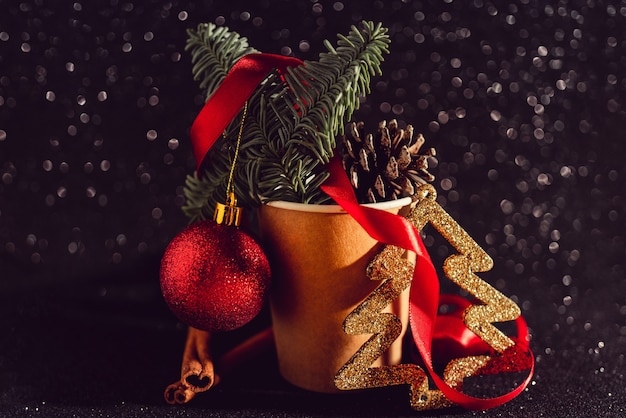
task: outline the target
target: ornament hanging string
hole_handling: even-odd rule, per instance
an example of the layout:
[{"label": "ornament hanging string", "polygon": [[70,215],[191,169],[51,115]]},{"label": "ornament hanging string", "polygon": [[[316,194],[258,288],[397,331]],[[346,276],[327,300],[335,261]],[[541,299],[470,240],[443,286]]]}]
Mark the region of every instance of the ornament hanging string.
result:
[{"label": "ornament hanging string", "polygon": [[[529,375],[522,384],[507,394],[494,398],[474,398],[451,388],[433,369],[432,344],[438,309],[439,293],[439,280],[434,266],[416,229],[406,218],[359,205],[339,159],[334,157],[329,165],[330,178],[321,186],[323,191],[336,201],[342,207],[375,239],[383,243],[394,245],[415,252],[417,257],[410,297],[410,321],[415,345],[419,352],[429,373],[436,385],[449,400],[468,409],[479,410],[493,408],[509,401],[521,393],[529,383],[533,373],[532,364]],[[289,67],[301,65],[302,61],[294,58],[270,54],[251,54],[243,57],[234,65],[221,84],[205,104],[192,125],[190,134],[198,171],[201,166],[209,150],[227,126],[239,112],[250,96],[270,71],[276,69],[282,73]],[[518,342],[523,341],[526,336],[518,336]]]},{"label": "ornament hanging string", "polygon": [[218,202],[216,205],[214,212],[213,220],[220,224],[224,224],[232,226],[239,226],[241,221],[241,208],[237,206],[237,201],[233,179],[240,148],[243,131],[248,108],[248,103],[246,100],[243,110],[241,120],[237,137],[235,151],[231,165],[225,194],[226,194],[225,204]]},{"label": "ornament hanging string", "polygon": [[234,193],[234,187],[233,180],[236,163],[237,163],[243,130],[248,108],[248,102],[246,101],[244,105],[243,112],[237,138],[235,151],[229,174],[226,191],[226,196],[227,202],[229,198],[231,193]]}]

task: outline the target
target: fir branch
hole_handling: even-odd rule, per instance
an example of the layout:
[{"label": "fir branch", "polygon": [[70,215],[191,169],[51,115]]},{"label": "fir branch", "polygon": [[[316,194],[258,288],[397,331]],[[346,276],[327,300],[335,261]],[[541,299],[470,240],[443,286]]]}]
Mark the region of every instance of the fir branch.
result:
[{"label": "fir branch", "polygon": [[188,39],[185,47],[185,51],[191,51],[192,65],[192,72],[194,80],[201,80],[200,87],[204,92],[207,99],[217,88],[233,65],[244,55],[257,52],[254,48],[250,47],[246,38],[235,32],[231,32],[227,27],[219,27],[212,23],[204,23],[198,25],[195,30],[187,29]]},{"label": "fir branch", "polygon": [[212,195],[214,195],[215,189],[214,184],[210,181],[208,173],[205,176],[199,177],[196,171],[192,175],[188,175],[185,182],[184,192],[185,198],[185,203],[182,208],[183,213],[188,217],[191,223],[204,219],[208,219],[212,217],[212,213],[210,213],[209,202]]},{"label": "fir branch", "polygon": [[[199,87],[205,92],[205,99],[209,98],[221,83],[234,64],[244,55],[259,52],[248,45],[247,39],[234,32],[229,31],[228,27],[219,27],[212,23],[204,23],[198,25],[196,29],[187,29],[188,38],[185,49],[191,53],[193,79],[200,82]],[[201,176],[196,173],[187,177],[184,190],[186,201],[182,209],[191,222],[212,217],[216,201],[222,201],[225,194],[227,175],[230,165],[230,156],[224,152],[228,148],[222,141],[220,153],[214,151],[220,147],[218,143],[209,155],[212,167]]]},{"label": "fir branch", "polygon": [[[275,113],[275,117],[283,122],[283,128],[287,133],[281,137],[281,153],[284,157],[282,175],[291,180],[291,192],[296,196],[291,199],[296,201],[314,203],[323,203],[329,199],[318,190],[320,182],[313,179],[326,175],[325,166],[333,155],[336,135],[343,132],[343,127],[359,104],[359,97],[369,93],[369,86],[372,75],[381,74],[380,66],[383,60],[383,54],[388,52],[389,37],[385,28],[372,22],[363,22],[361,30],[353,26],[348,36],[339,35],[338,47],[334,48],[326,42],[328,51],[320,55],[319,61],[305,61],[304,65],[289,69],[284,78],[290,88],[276,96],[271,106]],[[286,199],[286,191],[259,187],[259,194],[270,200]],[[261,166],[259,172],[263,178],[279,178],[272,172],[265,172]],[[271,185],[270,181],[259,186]]]},{"label": "fir branch", "polygon": [[[243,130],[237,166],[234,173],[235,189],[240,206],[253,207],[265,200],[283,200],[315,204],[327,203],[330,199],[318,188],[328,176],[325,166],[333,155],[336,144],[335,139],[358,106],[360,97],[368,93],[371,77],[381,73],[380,65],[388,49],[389,38],[386,29],[371,22],[363,22],[360,29],[353,26],[348,36],[339,35],[336,47],[325,41],[328,52],[320,54],[319,61],[305,61],[304,65],[289,69],[282,79],[276,71],[270,74],[248,100],[248,113]],[[226,134],[220,138],[209,152],[204,177],[190,176],[185,184],[186,204],[184,211],[192,220],[210,217],[216,202],[223,201],[231,157],[241,116],[237,115],[231,123]],[[203,80],[201,85],[209,91],[214,90],[236,60],[235,56],[240,57],[248,46],[234,41],[243,39],[224,31],[216,35],[217,29],[208,27],[202,35],[195,35],[193,31],[187,47],[191,51],[194,62],[194,78]],[[226,52],[237,45],[238,54]]]}]

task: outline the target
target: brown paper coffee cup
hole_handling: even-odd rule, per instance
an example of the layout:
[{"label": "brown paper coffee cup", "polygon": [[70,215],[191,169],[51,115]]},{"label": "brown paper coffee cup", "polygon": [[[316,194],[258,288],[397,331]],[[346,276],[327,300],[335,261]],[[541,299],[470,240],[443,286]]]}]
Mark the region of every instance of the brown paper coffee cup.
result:
[{"label": "brown paper coffee cup", "polygon": [[[381,283],[366,277],[366,267],[383,245],[375,240],[349,215],[336,206],[295,204],[283,202],[275,202],[260,207],[259,222],[262,242],[270,261],[272,270],[271,311],[280,372],[287,381],[299,387],[313,391],[330,393],[339,391],[334,384],[334,375],[372,335],[349,335],[343,332],[343,322],[348,314]],[[408,324],[408,289],[384,311],[396,314],[403,324],[402,334],[373,366],[400,364],[402,355],[402,340]],[[384,202],[380,207],[396,213],[411,201]]]}]

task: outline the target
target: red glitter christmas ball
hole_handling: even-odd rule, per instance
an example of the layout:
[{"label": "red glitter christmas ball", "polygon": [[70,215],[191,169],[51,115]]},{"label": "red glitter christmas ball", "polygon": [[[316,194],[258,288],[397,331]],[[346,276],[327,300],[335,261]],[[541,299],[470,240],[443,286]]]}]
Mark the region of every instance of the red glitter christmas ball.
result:
[{"label": "red glitter christmas ball", "polygon": [[170,242],[161,261],[160,279],[161,289],[165,300],[170,309],[179,320],[195,328],[211,331],[228,331],[239,327],[249,322],[259,313],[265,301],[270,279],[270,270],[269,263],[262,249],[252,237],[237,228],[217,224],[213,221],[208,220],[195,223],[187,227]]}]

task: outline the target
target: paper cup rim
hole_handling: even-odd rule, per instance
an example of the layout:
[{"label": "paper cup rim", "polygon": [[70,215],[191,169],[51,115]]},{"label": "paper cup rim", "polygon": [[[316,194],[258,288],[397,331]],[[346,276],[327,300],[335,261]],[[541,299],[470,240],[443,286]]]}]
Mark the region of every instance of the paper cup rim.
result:
[{"label": "paper cup rim", "polygon": [[[331,205],[327,205],[323,204],[319,205],[313,204],[307,204],[284,201],[271,201],[264,204],[272,207],[302,212],[325,213],[347,213],[341,206],[335,204]],[[363,206],[370,207],[382,210],[398,209],[411,204],[412,200],[411,197],[405,197],[400,199],[375,203],[363,204]]]}]

